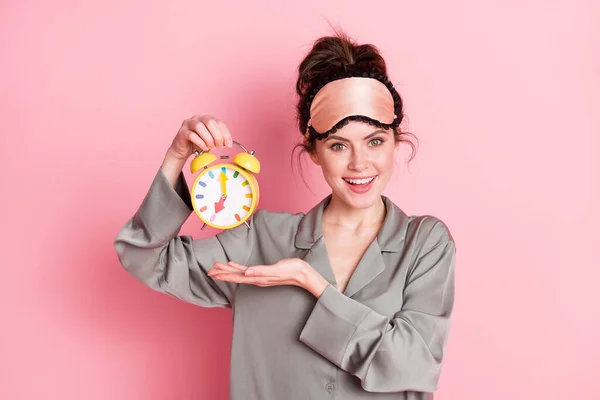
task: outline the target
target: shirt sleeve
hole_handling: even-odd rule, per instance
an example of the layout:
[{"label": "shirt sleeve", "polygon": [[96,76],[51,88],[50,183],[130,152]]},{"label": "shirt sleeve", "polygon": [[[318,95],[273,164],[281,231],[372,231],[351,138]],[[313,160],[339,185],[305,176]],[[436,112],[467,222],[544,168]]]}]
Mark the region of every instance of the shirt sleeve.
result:
[{"label": "shirt sleeve", "polygon": [[392,318],[379,314],[367,306],[346,296],[330,284],[318,299],[301,333],[299,340],[344,370],[360,378],[362,388],[371,392],[398,392],[403,391],[434,392],[437,388],[448,335],[454,300],[455,243],[444,233],[433,247],[429,246],[425,253],[419,256],[410,272],[405,286],[403,308]]},{"label": "shirt sleeve", "polygon": [[256,234],[252,220],[261,214],[258,210],[249,222],[251,230],[244,224],[232,229],[225,230],[212,237],[196,240],[186,235],[178,235],[182,225],[193,211],[190,194],[182,172],[174,189],[160,168],[136,213],[123,227],[114,239],[114,246],[120,262],[127,272],[152,289],[170,295],[187,302],[205,307],[231,307],[238,284],[213,280],[207,273],[217,261],[223,262],[234,261],[245,265],[256,240]]}]

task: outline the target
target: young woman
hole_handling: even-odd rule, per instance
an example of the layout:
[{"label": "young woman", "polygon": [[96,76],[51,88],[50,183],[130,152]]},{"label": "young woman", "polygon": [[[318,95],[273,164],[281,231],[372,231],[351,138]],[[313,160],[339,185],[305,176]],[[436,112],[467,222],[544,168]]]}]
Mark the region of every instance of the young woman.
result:
[{"label": "young woman", "polygon": [[332,192],[306,214],[277,213],[259,209],[252,217],[249,230],[245,224],[199,241],[177,233],[193,209],[182,168],[193,151],[232,146],[232,136],[224,123],[206,114],[185,120],[173,141],[139,209],[118,234],[114,244],[123,267],[148,287],[200,306],[233,308],[234,327],[231,359],[230,392],[231,399],[293,400],[322,399],[432,399],[438,384],[454,300],[455,244],[446,224],[434,216],[408,216],[382,193],[391,176],[397,149],[407,139],[398,127],[403,118],[402,100],[388,79],[385,62],[374,45],[357,45],[343,35],[320,38],[299,66],[297,110],[303,148],[321,169]]}]

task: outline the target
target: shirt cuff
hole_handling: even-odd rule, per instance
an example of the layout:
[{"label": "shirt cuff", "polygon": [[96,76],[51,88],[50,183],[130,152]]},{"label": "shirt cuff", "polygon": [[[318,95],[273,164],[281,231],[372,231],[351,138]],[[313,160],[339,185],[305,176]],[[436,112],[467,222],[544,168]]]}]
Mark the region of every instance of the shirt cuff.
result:
[{"label": "shirt cuff", "polygon": [[323,292],[316,303],[300,335],[299,340],[341,368],[345,353],[351,339],[363,320],[372,312],[370,308],[346,296],[330,284]]},{"label": "shirt cuff", "polygon": [[180,173],[174,189],[160,168],[159,168],[151,185],[135,217],[149,232],[165,240],[170,239],[176,235],[193,210],[189,191],[182,172]]}]

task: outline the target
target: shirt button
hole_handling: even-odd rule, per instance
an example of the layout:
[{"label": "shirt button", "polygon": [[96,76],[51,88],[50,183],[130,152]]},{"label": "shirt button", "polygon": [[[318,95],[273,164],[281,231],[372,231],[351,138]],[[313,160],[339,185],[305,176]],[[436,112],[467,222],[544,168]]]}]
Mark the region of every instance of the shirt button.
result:
[{"label": "shirt button", "polygon": [[327,383],[325,387],[326,391],[329,392],[333,391],[334,387],[335,388],[334,384],[330,383]]}]

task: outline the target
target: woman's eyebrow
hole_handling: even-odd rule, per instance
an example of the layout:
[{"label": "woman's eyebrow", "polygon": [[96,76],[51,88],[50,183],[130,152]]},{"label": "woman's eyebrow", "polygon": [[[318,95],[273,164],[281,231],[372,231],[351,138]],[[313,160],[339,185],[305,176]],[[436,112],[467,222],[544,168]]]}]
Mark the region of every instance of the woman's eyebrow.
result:
[{"label": "woman's eyebrow", "polygon": [[328,141],[332,139],[334,139],[342,141],[349,142],[349,140],[340,136],[335,135],[331,134],[333,135],[329,135],[324,141],[324,142]]},{"label": "woman's eyebrow", "polygon": [[[329,140],[334,139],[341,141],[348,142],[350,142],[350,140],[340,136],[332,134],[327,137],[324,141],[325,142]],[[384,130],[380,129],[379,129],[364,137],[363,139],[366,140],[380,133],[388,134],[388,132]]]},{"label": "woman's eyebrow", "polygon": [[364,137],[364,140],[368,139],[380,133],[383,133],[387,135],[388,133],[387,131],[380,129],[379,129]]}]

